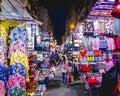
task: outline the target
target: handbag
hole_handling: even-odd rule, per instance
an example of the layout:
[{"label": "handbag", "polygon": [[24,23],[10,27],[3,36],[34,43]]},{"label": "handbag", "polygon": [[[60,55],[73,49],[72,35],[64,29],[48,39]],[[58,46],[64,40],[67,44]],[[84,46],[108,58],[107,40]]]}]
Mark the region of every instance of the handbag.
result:
[{"label": "handbag", "polygon": [[67,78],[67,84],[71,83],[71,76],[69,72],[68,71]]}]

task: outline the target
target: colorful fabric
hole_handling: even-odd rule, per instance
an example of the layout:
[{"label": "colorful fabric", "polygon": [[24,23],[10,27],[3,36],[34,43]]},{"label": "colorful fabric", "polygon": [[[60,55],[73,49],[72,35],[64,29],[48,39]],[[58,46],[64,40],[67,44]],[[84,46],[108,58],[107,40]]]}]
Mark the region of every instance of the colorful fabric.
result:
[{"label": "colorful fabric", "polygon": [[102,50],[95,50],[94,52],[94,56],[102,56]]},{"label": "colorful fabric", "polygon": [[5,53],[6,53],[7,50],[6,43],[5,39],[2,37],[0,37],[0,51],[1,51]]},{"label": "colorful fabric", "polygon": [[96,20],[93,22],[95,31],[94,35],[99,35],[100,33],[100,26],[98,21]]},{"label": "colorful fabric", "polygon": [[5,82],[4,84],[4,82],[0,80],[0,96],[5,96],[6,92]]},{"label": "colorful fabric", "polygon": [[109,61],[107,60],[111,61],[112,59],[112,51],[108,50],[106,51],[104,51],[103,54],[103,60],[106,61],[106,60]]},{"label": "colorful fabric", "polygon": [[94,56],[94,51],[87,51],[87,56]]},{"label": "colorful fabric", "polygon": [[92,44],[93,42],[92,46],[93,50],[99,50],[99,38],[93,38],[93,40]]},{"label": "colorful fabric", "polygon": [[103,34],[105,33],[105,25],[104,21],[99,21],[100,29],[100,33]]},{"label": "colorful fabric", "polygon": [[11,64],[15,65],[17,61],[18,62],[22,64],[23,64],[26,69],[26,80],[28,83],[29,79],[29,73],[28,72],[29,68],[29,64],[28,59],[26,55],[26,54],[23,53],[19,51],[16,51],[16,52],[12,54],[10,60],[10,64]]},{"label": "colorful fabric", "polygon": [[105,62],[105,67],[106,71],[109,71],[114,65],[112,61],[107,61],[109,62]]},{"label": "colorful fabric", "polygon": [[28,41],[28,35],[27,31],[24,27],[20,26],[19,26],[15,28],[11,31],[10,38],[10,46],[11,44],[11,43],[15,41],[19,41],[19,40],[24,42],[26,45]]},{"label": "colorful fabric", "polygon": [[96,57],[95,55],[94,60],[96,62],[102,62],[102,57]]},{"label": "colorful fabric", "polygon": [[115,43],[113,38],[107,38],[108,50],[114,50],[115,48]]},{"label": "colorful fabric", "polygon": [[105,37],[101,37],[103,38],[100,38],[99,43],[99,50],[106,50],[108,48],[107,39]]},{"label": "colorful fabric", "polygon": [[87,52],[86,51],[82,51],[81,49],[80,53],[80,57],[86,57]]},{"label": "colorful fabric", "polygon": [[91,64],[91,69],[93,73],[94,73],[98,72],[98,69],[96,64]]},{"label": "colorful fabric", "polygon": [[7,80],[6,82],[7,78],[6,80],[7,76],[7,71],[6,67],[0,64],[0,80],[5,82],[6,84]]},{"label": "colorful fabric", "polygon": [[89,72],[91,70],[91,66],[89,65],[81,65],[81,70],[85,72]]},{"label": "colorful fabric", "polygon": [[8,77],[17,73],[25,77],[26,79],[26,70],[24,66],[20,63],[16,63],[16,65],[10,65],[8,69]]},{"label": "colorful fabric", "polygon": [[85,20],[84,25],[83,31],[86,32],[94,32],[94,27],[93,22],[86,21]]},{"label": "colorful fabric", "polygon": [[8,34],[5,28],[1,23],[0,26],[0,37],[4,38],[4,40],[8,40],[7,39]]},{"label": "colorful fabric", "polygon": [[8,89],[9,91],[11,87],[12,88],[16,86],[19,86],[23,88],[26,88],[25,78],[21,75],[19,74],[14,74],[14,75],[9,77],[8,82]]},{"label": "colorful fabric", "polygon": [[120,49],[120,36],[116,36],[118,37],[115,37],[115,45],[116,49]]},{"label": "colorful fabric", "polygon": [[114,33],[113,29],[114,30],[113,28],[113,24],[111,20],[105,20],[105,32],[106,34],[110,34]]},{"label": "colorful fabric", "polygon": [[80,62],[86,62],[86,57],[80,57],[79,60],[80,58]]},{"label": "colorful fabric", "polygon": [[94,62],[94,58],[95,60],[94,56],[87,56],[86,59],[88,62]]},{"label": "colorful fabric", "polygon": [[16,62],[20,62],[22,64],[28,69],[29,69],[29,64],[28,59],[26,55],[27,54],[22,53],[24,52],[17,51],[16,52],[12,54],[10,60],[10,64],[16,64]]},{"label": "colorful fabric", "polygon": [[26,96],[26,90],[25,89],[18,86],[14,86],[16,87],[11,88],[9,92],[10,96]]},{"label": "colorful fabric", "polygon": [[0,37],[0,64],[1,64],[7,67],[7,63],[6,60],[8,60],[4,57],[6,57],[7,48],[5,39],[2,37]]},{"label": "colorful fabric", "polygon": [[115,34],[120,35],[120,19],[114,18],[114,30]]},{"label": "colorful fabric", "polygon": [[26,54],[27,54],[27,47],[25,43],[21,41],[16,41],[12,43],[10,49],[9,54],[10,52],[10,55],[15,52],[18,51],[20,51]]},{"label": "colorful fabric", "polygon": [[6,58],[5,57],[5,53],[4,52],[0,52],[0,64],[7,67]]},{"label": "colorful fabric", "polygon": [[89,36],[90,37],[83,36],[82,41],[83,45],[86,50],[92,50],[92,48],[93,38]]}]

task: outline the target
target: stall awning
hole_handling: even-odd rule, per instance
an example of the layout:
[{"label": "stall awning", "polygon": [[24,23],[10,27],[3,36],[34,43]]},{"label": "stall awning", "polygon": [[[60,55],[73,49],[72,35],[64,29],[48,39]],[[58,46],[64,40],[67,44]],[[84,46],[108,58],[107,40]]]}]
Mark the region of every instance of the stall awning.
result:
[{"label": "stall awning", "polygon": [[21,0],[2,0],[2,2],[1,6],[2,12],[0,12],[0,19],[3,20],[32,20],[33,19],[26,10],[20,1]]},{"label": "stall awning", "polygon": [[111,13],[113,8],[114,2],[109,2],[109,0],[98,0],[91,10],[87,18],[88,19],[105,19],[106,18],[113,19],[113,16],[112,18]]}]

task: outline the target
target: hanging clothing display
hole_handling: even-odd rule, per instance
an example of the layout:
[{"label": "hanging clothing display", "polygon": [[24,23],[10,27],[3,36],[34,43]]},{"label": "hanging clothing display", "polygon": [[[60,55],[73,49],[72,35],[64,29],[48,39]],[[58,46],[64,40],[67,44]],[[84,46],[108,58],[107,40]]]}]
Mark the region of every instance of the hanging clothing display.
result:
[{"label": "hanging clothing display", "polygon": [[120,35],[120,19],[114,18],[114,31],[116,35]]},{"label": "hanging clothing display", "polygon": [[24,27],[20,26],[18,26],[12,30],[10,36],[10,43],[9,54],[8,54],[10,58],[10,65],[8,69],[8,94],[11,96],[26,96],[26,82],[29,82],[29,64],[27,54],[27,50],[28,38],[27,31]]},{"label": "hanging clothing display", "polygon": [[10,37],[10,41],[11,43],[10,44],[14,42],[15,41],[19,41],[19,40],[25,43],[26,45],[28,41],[28,36],[27,31],[23,26],[19,26],[15,28],[11,31]]},{"label": "hanging clothing display", "polygon": [[110,20],[105,20],[105,34],[109,36],[114,33],[113,22]]},{"label": "hanging clothing display", "polygon": [[116,49],[120,49],[120,36],[116,36],[118,37],[115,37],[115,45]]}]

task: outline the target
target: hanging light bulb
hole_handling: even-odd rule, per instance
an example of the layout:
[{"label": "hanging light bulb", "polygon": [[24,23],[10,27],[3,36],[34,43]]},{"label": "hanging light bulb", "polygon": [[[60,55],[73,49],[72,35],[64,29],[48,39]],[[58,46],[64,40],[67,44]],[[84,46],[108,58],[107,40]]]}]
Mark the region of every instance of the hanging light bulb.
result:
[{"label": "hanging light bulb", "polygon": [[113,10],[112,11],[111,15],[116,18],[120,18],[120,0],[116,0],[114,6]]}]

